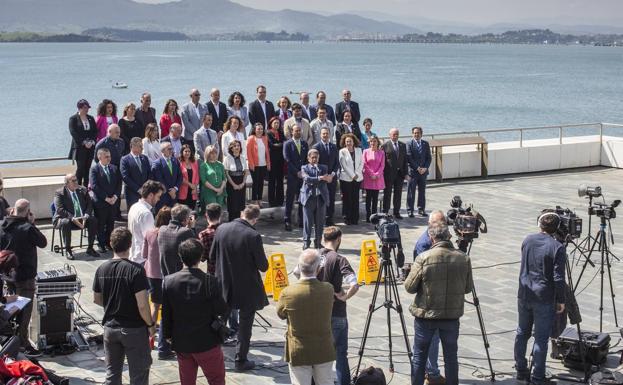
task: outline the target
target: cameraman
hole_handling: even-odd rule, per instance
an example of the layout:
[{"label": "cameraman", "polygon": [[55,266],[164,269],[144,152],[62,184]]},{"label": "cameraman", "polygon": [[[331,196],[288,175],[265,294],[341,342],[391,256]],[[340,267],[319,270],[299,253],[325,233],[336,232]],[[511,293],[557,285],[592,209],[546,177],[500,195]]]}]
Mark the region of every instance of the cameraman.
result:
[{"label": "cameraman", "polygon": [[[545,374],[545,365],[548,347],[547,343],[556,313],[563,313],[565,306],[565,268],[566,252],[563,244],[554,239],[554,235],[558,229],[560,222],[560,218],[556,213],[546,212],[539,217],[538,222],[541,232],[528,235],[524,240],[522,246],[522,255],[518,294],[518,325],[514,348],[516,375],[517,380],[530,382],[537,385],[546,383]],[[526,357],[527,343],[532,333],[534,325],[533,370],[531,379]]]},{"label": "cameraman", "polygon": [[[458,361],[457,357],[459,329],[459,319],[464,313],[464,295],[471,292],[473,284],[470,258],[460,250],[455,249],[450,239],[450,234],[447,224],[440,222],[431,222],[427,230],[432,241],[432,248],[417,257],[404,284],[405,289],[408,293],[416,294],[414,301],[410,308],[411,314],[415,317],[414,324],[414,337],[412,379],[412,384],[419,385],[424,383],[426,361],[433,335],[438,331],[443,347],[446,380],[448,384],[458,385]],[[447,273],[452,272],[451,278]]]}]

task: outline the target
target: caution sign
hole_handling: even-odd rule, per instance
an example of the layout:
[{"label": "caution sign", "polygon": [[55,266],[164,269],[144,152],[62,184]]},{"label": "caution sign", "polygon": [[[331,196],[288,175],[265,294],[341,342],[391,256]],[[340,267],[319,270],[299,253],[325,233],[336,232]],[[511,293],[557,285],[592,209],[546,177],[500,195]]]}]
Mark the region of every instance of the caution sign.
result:
[{"label": "caution sign", "polygon": [[376,244],[374,240],[367,240],[362,242],[358,275],[357,279],[359,283],[370,284],[377,281],[379,273],[379,269],[378,254]]},{"label": "caution sign", "polygon": [[289,284],[285,262],[284,254],[280,253],[270,255],[269,260],[269,267],[265,278],[264,285],[265,291],[267,295],[272,295],[274,300],[278,301],[280,292]]}]

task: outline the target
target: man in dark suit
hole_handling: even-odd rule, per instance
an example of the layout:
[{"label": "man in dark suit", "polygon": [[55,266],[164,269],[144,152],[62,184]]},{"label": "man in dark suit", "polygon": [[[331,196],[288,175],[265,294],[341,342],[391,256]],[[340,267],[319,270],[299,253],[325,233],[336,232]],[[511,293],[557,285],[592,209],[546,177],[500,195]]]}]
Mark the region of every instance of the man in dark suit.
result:
[{"label": "man in dark suit", "polygon": [[125,144],[124,140],[120,136],[120,127],[116,124],[112,124],[108,127],[107,136],[101,139],[95,146],[95,152],[97,153],[99,149],[104,148],[108,149],[111,155],[111,159],[110,163],[114,165],[119,172],[121,158],[125,152]]},{"label": "man in dark suit", "polygon": [[324,225],[326,208],[329,203],[329,193],[327,187],[327,183],[333,182],[333,176],[327,174],[327,167],[318,163],[319,157],[319,152],[315,148],[308,151],[308,164],[302,166],[301,170],[303,181],[299,197],[300,202],[303,206],[304,229],[303,238],[303,250],[310,248],[312,227],[315,229],[314,246],[315,250],[320,247]]},{"label": "man in dark suit", "polygon": [[383,213],[389,213],[390,205],[392,201],[392,189],[393,191],[393,214],[396,219],[403,219],[400,214],[401,198],[403,183],[405,178],[409,181],[406,146],[403,142],[399,141],[399,130],[393,127],[390,131],[390,140],[385,142],[382,147],[385,154],[385,161],[384,176],[385,186],[383,200]]},{"label": "man in dark suit", "polygon": [[350,90],[345,89],[342,91],[343,101],[336,104],[335,111],[336,118],[338,123],[342,123],[345,110],[346,111],[350,111],[352,115],[352,123],[355,127],[360,128],[358,123],[361,117],[358,103],[351,100],[351,94]]},{"label": "man in dark suit", "polygon": [[165,186],[165,193],[161,196],[160,200],[155,207],[155,212],[158,212],[161,207],[165,205],[171,207],[173,207],[177,200],[177,195],[183,179],[182,176],[179,162],[173,155],[172,143],[168,142],[162,142],[161,147],[162,157],[152,163],[151,170],[151,179],[155,180],[161,183]]},{"label": "man in dark suit", "polygon": [[[166,339],[170,341],[177,355],[180,372],[180,377],[189,382],[196,380],[198,367],[200,367],[210,383],[225,384],[225,371],[224,358],[218,336],[211,326],[216,318],[224,318],[227,313],[227,305],[223,299],[217,279],[212,275],[204,273],[199,266],[203,250],[202,243],[195,239],[190,239],[183,242],[177,251],[185,267],[181,271],[164,277],[163,286],[162,333]],[[188,327],[188,320],[192,320],[192,328]]]},{"label": "man in dark suit", "polygon": [[121,179],[117,167],[111,163],[111,156],[110,151],[106,148],[100,148],[97,152],[97,157],[99,162],[93,165],[90,170],[90,196],[93,201],[95,214],[97,220],[99,252],[104,253],[108,247],[111,251],[110,244],[110,235],[113,229],[117,203],[121,194]]},{"label": "man in dark suit", "polygon": [[312,120],[318,117],[318,108],[324,105],[326,112],[326,118],[332,122],[334,126],[336,123],[335,113],[332,106],[326,104],[326,93],[323,91],[318,91],[316,95],[316,104],[310,107],[310,113],[313,116],[309,116]]},{"label": "man in dark suit", "polygon": [[168,225],[160,227],[158,237],[158,246],[160,254],[160,264],[163,277],[180,271],[183,267],[177,251],[181,243],[186,240],[192,238],[197,238],[193,229],[194,225],[194,218],[192,217],[190,208],[184,205],[178,204],[171,209],[171,219]]},{"label": "man in dark suit", "polygon": [[239,218],[219,226],[216,230],[209,259],[215,261],[215,274],[221,285],[223,297],[231,309],[239,309],[239,322],[238,339],[235,360],[235,369],[241,371],[251,370],[255,367],[255,363],[247,358],[249,349],[255,312],[267,306],[268,302],[260,273],[268,270],[268,262],[264,251],[261,234],[254,227],[260,215],[260,208],[255,205],[247,205]]},{"label": "man in dark suit", "polygon": [[135,114],[137,122],[139,122],[141,126],[144,130],[147,125],[151,123],[158,125],[156,118],[156,113],[155,109],[151,105],[151,96],[148,92],[144,92],[141,96],[140,100],[141,104],[139,108],[137,109]]},{"label": "man in dark suit", "polygon": [[90,107],[89,103],[84,98],[77,102],[78,113],[70,117],[69,122],[69,131],[72,138],[72,142],[70,152],[68,158],[75,160],[77,165],[76,176],[78,180],[78,184],[86,187],[88,184],[89,171],[95,152],[94,148],[97,135],[97,128],[95,119],[87,113]]},{"label": "man in dark suit", "polygon": [[179,123],[175,123],[171,125],[169,135],[164,137],[159,141],[162,143],[170,143],[172,146],[172,156],[175,158],[179,158],[182,150],[182,146],[186,144],[190,145],[194,151],[194,145],[192,141],[187,141],[182,135],[182,127]]},{"label": "man in dark suit", "polygon": [[340,168],[338,147],[330,141],[330,129],[326,127],[321,129],[320,134],[321,141],[315,144],[312,148],[317,150],[319,153],[319,164],[327,167],[327,173],[333,177],[333,180],[327,184],[329,200],[326,212],[325,225],[330,226],[334,225],[333,217],[335,205],[335,198],[337,183],[337,176]]},{"label": "man in dark suit", "polygon": [[96,258],[100,255],[93,249],[95,237],[97,233],[97,220],[93,214],[93,205],[86,189],[79,185],[75,174],[67,174],[65,177],[65,186],[55,192],[54,205],[55,203],[55,210],[53,218],[53,226],[60,230],[64,245],[67,259],[74,260],[71,244],[71,229],[82,229],[86,228],[88,232],[88,243],[87,254]]},{"label": "man in dark suit", "polygon": [[151,166],[148,157],[142,154],[143,146],[141,138],[136,137],[131,139],[130,144],[130,153],[122,157],[120,169],[123,182],[125,186],[125,194],[126,204],[128,212],[133,204],[137,202],[140,198],[140,188],[149,178],[151,170]]},{"label": "man in dark suit", "polygon": [[249,120],[252,127],[254,127],[257,122],[261,123],[266,130],[268,126],[268,123],[273,116],[276,116],[274,106],[271,102],[266,100],[266,87],[262,85],[259,85],[256,90],[257,94],[257,99],[249,105]]},{"label": "man in dark suit", "polygon": [[341,146],[341,139],[342,135],[350,133],[354,135],[361,143],[361,132],[359,128],[353,123],[351,119],[352,115],[352,111],[344,111],[343,116],[343,121],[337,124],[335,128],[335,143],[339,146]]},{"label": "man in dark suit", "polygon": [[[291,220],[291,216],[296,194],[300,191],[302,183],[302,177],[301,168],[307,161],[308,144],[301,139],[302,133],[301,127],[296,123],[292,128],[292,137],[284,144],[283,153],[284,158],[287,164],[287,185],[285,209],[285,231],[292,231]],[[302,207],[303,206],[299,205],[298,212],[299,227],[303,227],[302,218],[303,218]]]},{"label": "man in dark suit", "polygon": [[227,120],[228,116],[227,108],[226,104],[220,101],[220,93],[219,89],[213,88],[210,95],[212,99],[206,103],[207,110],[213,117],[211,128],[217,132],[217,133],[223,131],[223,126]]},{"label": "man in dark suit", "polygon": [[407,158],[409,166],[409,173],[410,179],[408,184],[407,199],[407,209],[409,217],[414,217],[414,212],[415,190],[417,186],[418,193],[417,206],[419,215],[425,215],[425,193],[427,177],[429,173],[429,169],[432,159],[429,143],[421,138],[423,132],[421,127],[413,127],[412,130],[413,139],[407,144]]}]

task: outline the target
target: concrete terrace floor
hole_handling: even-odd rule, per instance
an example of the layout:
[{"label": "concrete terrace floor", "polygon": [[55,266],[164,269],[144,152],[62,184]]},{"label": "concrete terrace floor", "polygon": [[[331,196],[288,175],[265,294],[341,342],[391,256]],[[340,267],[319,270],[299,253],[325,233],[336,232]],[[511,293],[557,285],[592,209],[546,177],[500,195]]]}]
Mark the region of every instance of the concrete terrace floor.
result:
[{"label": "concrete terrace floor", "polygon": [[[475,281],[491,346],[490,350],[497,382],[513,385],[513,345],[516,323],[516,298],[521,242],[528,233],[537,231],[536,220],[542,209],[558,205],[575,210],[584,220],[583,236],[587,234],[587,200],[577,196],[577,187],[583,183],[602,186],[608,202],[623,197],[623,169],[591,168],[553,172],[461,180],[430,184],[427,193],[427,210],[440,209],[447,211],[452,196],[460,195],[465,203],[471,203],[487,220],[489,232],[475,239],[471,253]],[[234,347],[225,346],[227,382],[233,384],[290,384],[287,365],[282,359],[286,323],[277,318],[273,301],[260,314],[273,326],[266,327],[263,320],[254,326],[250,358],[259,363],[258,369],[244,374],[233,372]],[[362,366],[381,366],[392,384],[409,384],[409,366],[397,314],[392,314],[393,349],[396,371],[393,376],[388,371],[388,350],[389,344],[385,313],[382,309],[374,314]],[[459,342],[460,377],[463,384],[487,384],[489,372],[475,308],[466,303]],[[102,345],[96,345],[87,350],[64,356],[44,356],[41,360],[45,366],[70,379],[72,384],[102,383],[105,375]],[[264,243],[267,255],[278,252],[286,254],[288,272],[294,268],[302,243],[300,229],[285,233],[280,216],[274,219],[262,219],[256,228],[264,234]],[[351,370],[355,369],[368,306],[372,297],[373,286],[365,286],[347,303],[350,327],[349,357]],[[582,291],[578,298],[584,322],[583,330],[599,331],[599,306],[600,290],[598,270],[589,266],[580,284]],[[71,264],[75,266],[84,286],[79,298],[80,305],[96,318],[101,319],[102,309],[93,304],[91,288],[94,271],[105,259],[94,260],[79,250]],[[362,240],[376,239],[373,226],[365,223],[355,226],[342,226],[344,233],[341,253],[347,256],[356,271],[359,265],[359,253]],[[163,385],[179,383],[176,361],[158,361],[154,350],[150,383]],[[399,221],[407,260],[411,259],[414,244],[425,227],[426,218],[418,217]],[[607,281],[604,296],[604,330],[612,333],[611,352],[621,350],[620,336],[615,326],[610,294]],[[39,252],[40,270],[57,267],[67,262],[63,257],[45,250]],[[615,243],[611,251],[623,257],[623,225],[616,218],[612,222]],[[615,294],[623,295],[623,263],[615,261],[612,266],[612,277]],[[400,297],[404,306],[410,345],[413,338],[413,317],[406,311],[413,298],[399,286]],[[548,358],[548,371],[552,374],[570,373],[558,362]],[[611,353],[607,366],[616,368],[618,357]],[[89,328],[96,334],[101,333],[101,327],[93,325]],[[620,318],[623,311],[623,301],[617,300]],[[580,268],[574,265],[574,277],[578,275]],[[199,384],[208,383],[200,374]],[[129,383],[126,369],[123,383]],[[593,222],[592,233],[596,233],[597,225]],[[45,232],[51,240],[51,230]],[[290,274],[290,284],[296,279]]]}]

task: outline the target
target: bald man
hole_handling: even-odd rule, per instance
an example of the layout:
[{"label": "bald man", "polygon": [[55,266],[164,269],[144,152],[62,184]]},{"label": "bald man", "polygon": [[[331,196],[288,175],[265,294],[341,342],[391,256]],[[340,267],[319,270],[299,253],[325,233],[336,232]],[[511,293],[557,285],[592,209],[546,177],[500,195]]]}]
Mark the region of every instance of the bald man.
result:
[{"label": "bald man", "polygon": [[201,128],[204,115],[207,113],[207,107],[200,103],[200,97],[201,95],[198,89],[194,88],[189,92],[190,101],[182,106],[181,117],[183,125],[183,136],[190,145],[193,141],[193,136],[195,132]]},{"label": "bald man", "polygon": [[359,121],[361,116],[358,103],[351,100],[351,91],[347,89],[343,89],[342,94],[343,100],[335,105],[335,115],[338,123],[342,123],[343,121],[344,112],[349,111],[351,112],[351,119],[353,127],[359,129]]},{"label": "bald man", "polygon": [[[120,128],[117,124],[113,123],[108,127],[107,132],[107,136],[103,138],[96,144],[95,149],[95,154],[97,154],[98,150],[102,148],[106,148],[110,151],[111,159],[110,163],[116,166],[117,169],[119,169],[122,156],[125,154],[126,144],[120,136]],[[94,161],[97,162],[97,157]]]},{"label": "bald man", "polygon": [[405,143],[399,141],[399,131],[397,127],[390,129],[390,139],[383,144],[382,148],[385,153],[385,161],[384,176],[385,186],[383,198],[383,212],[387,214],[390,209],[390,203],[393,203],[393,214],[395,218],[402,219],[400,213],[402,189],[405,178],[409,181],[407,158],[407,151]]},{"label": "bald man", "polygon": [[226,103],[220,102],[220,90],[216,88],[212,88],[210,96],[210,100],[207,104],[207,111],[213,116],[212,124],[211,128],[217,132],[217,133],[223,131],[223,124],[227,121],[228,115]]}]

